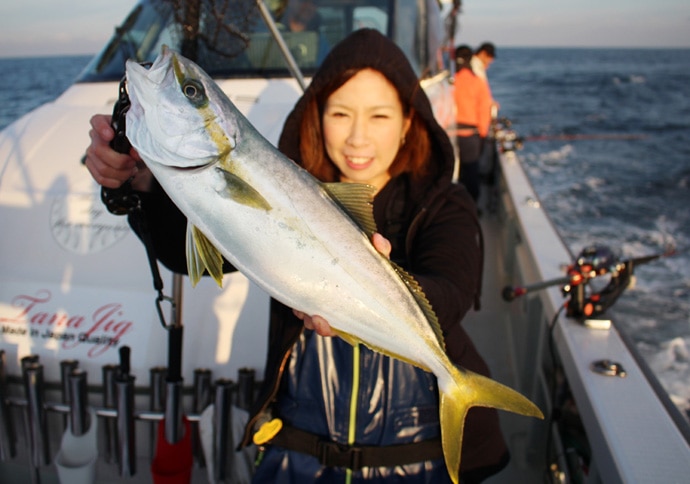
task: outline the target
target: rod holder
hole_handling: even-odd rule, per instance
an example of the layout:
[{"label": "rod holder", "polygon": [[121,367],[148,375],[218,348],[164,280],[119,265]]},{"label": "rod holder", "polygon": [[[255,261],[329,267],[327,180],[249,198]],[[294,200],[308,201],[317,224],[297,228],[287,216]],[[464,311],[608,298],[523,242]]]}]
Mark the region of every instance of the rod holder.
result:
[{"label": "rod holder", "polygon": [[182,364],[183,338],[184,328],[180,324],[179,326],[172,326],[168,328],[168,359],[167,376],[170,381],[175,381],[182,380]]},{"label": "rod holder", "polygon": [[117,417],[116,418],[117,427],[119,472],[121,477],[130,477],[136,475],[136,451],[135,428],[134,403],[134,377],[129,375],[120,375],[116,380]]},{"label": "rod holder", "polygon": [[5,461],[16,456],[16,435],[5,399],[6,391],[6,358],[4,350],[0,350],[0,462]]},{"label": "rod holder", "polygon": [[74,436],[79,437],[85,434],[93,423],[90,422],[89,413],[87,407],[87,373],[83,370],[74,367],[69,377],[70,411],[69,415],[71,431]]},{"label": "rod holder", "polygon": [[255,374],[255,370],[250,368],[242,368],[238,370],[238,389],[237,408],[249,411],[253,403],[254,397]]},{"label": "rod holder", "polygon": [[230,479],[232,470],[229,464],[232,460],[231,452],[235,450],[232,437],[231,420],[232,393],[235,388],[235,384],[232,380],[224,379],[218,379],[215,384],[214,415],[214,434],[213,438],[214,472],[214,479],[221,482]]},{"label": "rod holder", "polygon": [[[211,370],[204,368],[194,369],[193,386],[193,400],[192,404],[194,413],[200,415],[207,406],[212,403],[212,375]],[[205,469],[206,463],[202,445],[200,440],[199,431],[192,432],[192,443],[193,453],[200,467]],[[198,427],[198,422],[192,425]]]},{"label": "rod holder", "polygon": [[149,406],[151,410],[159,412],[165,409],[166,381],[167,369],[164,367],[155,367],[150,369],[150,383]]},{"label": "rod holder", "polygon": [[69,359],[60,361],[61,390],[63,404],[69,405],[71,401],[70,382],[70,376],[75,369],[78,368],[79,362],[76,360]]},{"label": "rod holder", "polygon": [[22,374],[24,374],[24,369],[31,365],[31,364],[35,364],[39,363],[39,356],[34,354],[35,355],[28,355],[24,357],[21,358],[20,363]]},{"label": "rod holder", "polygon": [[[163,412],[165,407],[165,398],[166,386],[165,381],[167,370],[165,367],[155,367],[150,369],[150,383],[149,406],[150,410],[154,412]],[[152,425],[150,429],[150,452],[152,456],[155,454],[155,444],[157,436],[157,432],[156,425]]]},{"label": "rod holder", "polygon": [[[117,401],[116,378],[119,367],[114,364],[110,364],[102,366],[103,402],[103,407],[107,409],[116,409],[117,405]],[[104,456],[107,463],[118,463],[118,450],[119,446],[118,441],[117,423],[116,419],[110,418],[103,418],[103,424],[105,449]]]},{"label": "rod holder", "polygon": [[44,404],[45,400],[44,395],[45,386],[43,372],[43,367],[40,363],[27,361],[27,362],[22,361],[23,379],[27,405],[30,449],[32,464],[36,469],[42,466],[46,466],[50,464],[50,453],[47,423],[47,417]]},{"label": "rod holder", "polygon": [[211,370],[204,368],[194,370],[193,393],[193,411],[199,415],[213,400],[212,385],[212,375]]},{"label": "rod holder", "polygon": [[183,380],[176,381],[166,381],[166,388],[165,415],[165,439],[170,444],[175,444],[181,440],[184,435],[184,430],[182,418],[182,400]]}]

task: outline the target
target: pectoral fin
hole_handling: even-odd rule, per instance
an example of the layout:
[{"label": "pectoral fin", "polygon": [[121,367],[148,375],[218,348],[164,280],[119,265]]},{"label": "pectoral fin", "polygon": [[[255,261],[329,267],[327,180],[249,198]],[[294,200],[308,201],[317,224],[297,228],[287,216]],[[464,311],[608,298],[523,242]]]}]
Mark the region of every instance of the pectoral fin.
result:
[{"label": "pectoral fin", "polygon": [[186,251],[188,271],[192,286],[194,287],[198,282],[206,269],[220,287],[222,287],[223,271],[223,258],[221,254],[198,228],[191,224],[188,224],[187,228]]},{"label": "pectoral fin", "polygon": [[225,179],[226,183],[226,192],[221,194],[228,197],[238,203],[265,211],[268,211],[272,208],[265,198],[253,187],[238,176],[231,172],[222,168],[218,168]]}]

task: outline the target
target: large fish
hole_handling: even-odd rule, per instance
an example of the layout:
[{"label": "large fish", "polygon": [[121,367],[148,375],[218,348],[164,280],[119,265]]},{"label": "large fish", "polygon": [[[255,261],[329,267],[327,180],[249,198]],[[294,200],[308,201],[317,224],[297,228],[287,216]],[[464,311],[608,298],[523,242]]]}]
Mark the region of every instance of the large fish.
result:
[{"label": "large fish", "polygon": [[221,284],[222,256],[278,301],[303,312],[323,316],[344,340],[361,344],[419,367],[436,375],[440,392],[440,417],[444,455],[453,482],[458,482],[464,418],[470,406],[492,407],[531,416],[543,417],[539,409],[524,396],[494,381],[455,366],[446,355],[439,324],[420,287],[407,274],[376,251],[369,240],[375,229],[371,210],[372,186],[345,183],[323,184],[275,149],[241,114],[211,78],[193,62],[165,48],[149,70],[130,60],[126,68],[131,106],[127,114],[127,136],[161,185],[188,219],[187,259],[191,281],[196,284],[205,269]]}]

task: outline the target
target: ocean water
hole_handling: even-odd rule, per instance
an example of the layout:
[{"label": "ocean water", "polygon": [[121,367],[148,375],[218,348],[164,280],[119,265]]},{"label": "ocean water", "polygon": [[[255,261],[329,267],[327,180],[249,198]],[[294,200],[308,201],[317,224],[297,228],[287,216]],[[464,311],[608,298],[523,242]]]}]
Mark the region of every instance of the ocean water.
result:
[{"label": "ocean water", "polygon": [[635,268],[636,285],[625,292],[609,312],[631,338],[677,406],[690,418],[690,209],[690,49],[532,49],[502,48],[488,72],[494,96],[500,104],[500,115],[511,119],[513,129],[526,140],[520,154],[529,176],[553,222],[573,254],[592,243],[605,244],[623,259],[661,253],[669,246],[676,246],[676,254]]},{"label": "ocean water", "polygon": [[[498,48],[498,57],[488,72],[494,96],[501,103],[500,116],[508,117],[525,141],[520,155],[537,192],[573,255],[594,242],[607,245],[624,258],[660,253],[669,245],[677,246],[677,254],[636,268],[637,283],[618,300],[610,313],[629,335],[677,406],[686,414],[690,405],[690,49],[538,49]],[[0,59],[4,80],[0,93],[0,129],[34,108],[59,96],[74,80],[89,61],[89,56],[15,59]]]},{"label": "ocean water", "polygon": [[0,58],[0,68],[3,73],[7,83],[0,87],[0,130],[4,128],[20,116],[45,103],[53,100],[72,84],[90,60],[91,56],[69,56],[61,57]]}]

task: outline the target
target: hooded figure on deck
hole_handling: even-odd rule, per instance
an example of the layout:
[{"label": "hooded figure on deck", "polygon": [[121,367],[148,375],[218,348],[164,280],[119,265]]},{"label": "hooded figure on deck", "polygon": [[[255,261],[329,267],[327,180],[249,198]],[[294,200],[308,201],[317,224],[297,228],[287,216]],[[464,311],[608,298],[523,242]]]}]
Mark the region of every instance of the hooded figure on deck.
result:
[{"label": "hooded figure on deck", "polygon": [[[266,379],[255,413],[271,407],[272,416],[281,418],[284,428],[265,448],[254,482],[343,482],[349,472],[353,482],[373,482],[404,478],[404,482],[450,482],[441,453],[437,387],[434,376],[408,364],[382,355],[361,345],[356,349],[339,338],[324,338],[305,328],[289,309],[273,301]],[[443,128],[435,120],[429,100],[419,84],[419,80],[401,49],[378,31],[367,29],[356,31],[334,47],[289,116],[279,141],[279,149],[324,182],[338,181],[340,174],[323,149],[321,122],[327,97],[364,68],[380,71],[399,93],[405,115],[414,119],[390,170],[391,178],[374,199],[374,214],[378,229],[392,244],[391,259],[411,273],[423,288],[442,324],[448,353],[454,362],[485,376],[489,370],[460,324],[465,313],[479,302],[483,252],[480,229],[472,200],[463,187],[452,183],[454,150]],[[501,469],[509,460],[495,409],[473,408],[467,416],[462,456],[462,482],[478,482]]]}]

